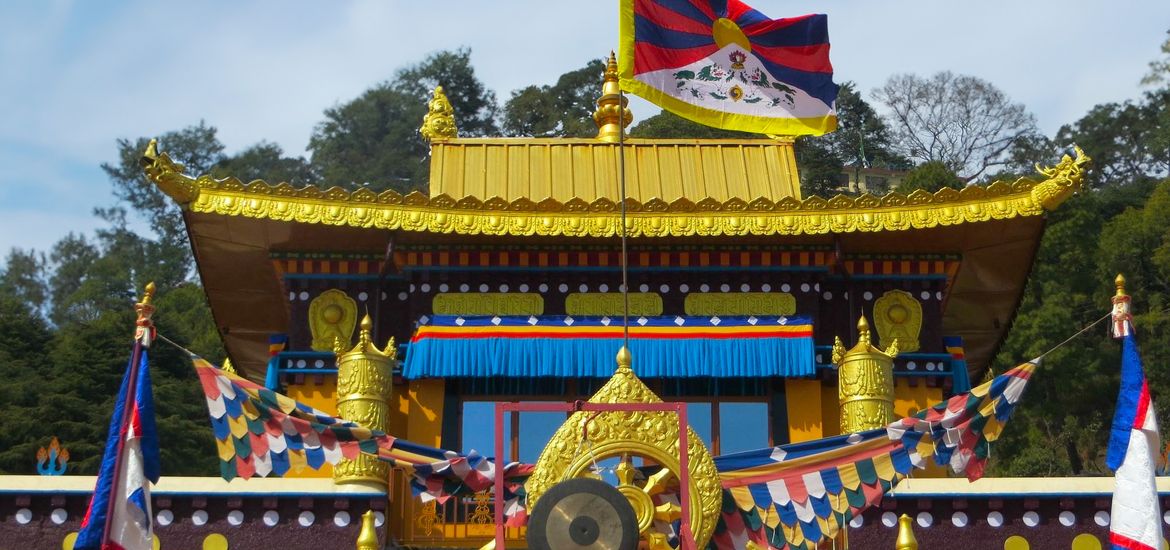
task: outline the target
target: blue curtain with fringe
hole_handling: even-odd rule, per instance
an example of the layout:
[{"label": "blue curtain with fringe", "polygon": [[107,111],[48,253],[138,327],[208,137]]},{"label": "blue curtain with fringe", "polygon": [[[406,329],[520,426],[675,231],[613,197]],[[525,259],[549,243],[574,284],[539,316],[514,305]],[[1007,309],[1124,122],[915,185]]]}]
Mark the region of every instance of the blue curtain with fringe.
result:
[{"label": "blue curtain with fringe", "polygon": [[[603,317],[544,316],[535,317],[439,316],[421,321],[407,351],[403,374],[408,379],[443,377],[609,377],[616,366],[615,357],[622,344],[623,332],[620,320]],[[812,325],[808,317],[695,317],[665,316],[631,318],[630,343],[634,370],[642,377],[801,377],[814,375]]]}]

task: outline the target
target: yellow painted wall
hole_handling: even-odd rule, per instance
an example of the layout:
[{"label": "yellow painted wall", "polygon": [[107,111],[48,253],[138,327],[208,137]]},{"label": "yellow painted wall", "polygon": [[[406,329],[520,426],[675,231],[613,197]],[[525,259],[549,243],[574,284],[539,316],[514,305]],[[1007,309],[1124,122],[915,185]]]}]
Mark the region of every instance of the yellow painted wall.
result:
[{"label": "yellow painted wall", "polygon": [[791,378],[785,380],[785,395],[789,425],[789,436],[790,442],[795,443],[823,438],[822,414],[822,396],[821,381],[814,379],[795,379]]},{"label": "yellow painted wall", "polygon": [[841,430],[839,388],[834,384],[821,384],[822,398],[821,402],[822,406],[823,437],[830,437],[842,434]]},{"label": "yellow painted wall", "polygon": [[[290,384],[285,387],[285,394],[291,398],[328,414],[336,416],[337,412],[336,395],[336,375],[309,375],[304,377],[304,382],[300,384]],[[331,464],[324,464],[320,469],[315,470],[303,465],[298,465],[294,463],[285,477],[298,477],[323,478],[332,477],[332,468]]]},{"label": "yellow painted wall", "polygon": [[410,381],[407,390],[406,432],[403,436],[413,442],[434,447],[441,447],[441,435],[445,382],[441,378]]}]

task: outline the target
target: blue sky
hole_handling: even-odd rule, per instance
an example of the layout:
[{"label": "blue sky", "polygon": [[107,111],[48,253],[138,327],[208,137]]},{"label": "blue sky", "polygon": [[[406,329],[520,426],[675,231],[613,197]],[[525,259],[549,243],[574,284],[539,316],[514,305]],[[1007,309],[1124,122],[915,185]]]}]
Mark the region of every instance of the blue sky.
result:
[{"label": "blue sky", "polygon": [[[99,225],[91,210],[114,202],[100,163],[114,159],[117,139],[156,135],[204,120],[217,128],[230,153],[265,139],[279,144],[289,153],[302,154],[323,109],[353,98],[397,69],[439,49],[471,46],[478,75],[503,99],[513,90],[534,83],[546,83],[617,46],[617,2],[478,1],[254,2],[94,2],[46,0],[0,4],[0,252],[15,246],[45,249],[69,231],[88,232]],[[758,0],[750,4],[771,17],[828,12],[837,82],[853,80],[867,93],[897,71],[927,74],[946,69],[987,79],[1035,113],[1043,130],[1050,135],[1061,125],[1076,120],[1095,104],[1139,97],[1139,81],[1170,27],[1170,2],[1155,0],[1058,2],[1053,0],[962,2],[915,0],[840,0],[833,2]],[[655,112],[646,102],[633,102],[636,121]]]}]

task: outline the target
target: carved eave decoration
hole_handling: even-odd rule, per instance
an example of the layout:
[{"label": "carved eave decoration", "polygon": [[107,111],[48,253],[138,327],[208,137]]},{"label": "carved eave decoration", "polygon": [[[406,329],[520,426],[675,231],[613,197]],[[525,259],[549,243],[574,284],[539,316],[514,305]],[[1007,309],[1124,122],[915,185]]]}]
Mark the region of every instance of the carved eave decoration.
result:
[{"label": "carved eave decoration", "polygon": [[[153,140],[141,160],[146,174],[163,191],[191,212],[302,223],[438,233],[530,236],[608,237],[617,235],[620,219],[618,203],[608,199],[556,201],[548,198],[537,203],[524,197],[510,202],[497,198],[427,196],[416,191],[404,196],[394,191],[375,193],[365,188],[350,192],[337,187],[325,189],[310,186],[298,189],[288,184],[271,185],[260,180],[246,184],[236,178],[214,179],[207,175],[191,177],[165,153],[158,153]],[[627,200],[629,236],[638,237],[763,235],[811,235],[837,233],[895,231],[1042,215],[1081,189],[1084,172],[1090,160],[1078,146],[1075,159],[1067,154],[1056,166],[1037,169],[1045,179],[1039,181],[1023,178],[1012,183],[1000,182],[958,190],[946,188],[934,193],[919,190],[908,195],[893,192],[882,197],[870,195],[780,200],[757,199],[749,203],[737,197],[722,203],[708,198],[695,203],[683,198],[672,202]]]}]

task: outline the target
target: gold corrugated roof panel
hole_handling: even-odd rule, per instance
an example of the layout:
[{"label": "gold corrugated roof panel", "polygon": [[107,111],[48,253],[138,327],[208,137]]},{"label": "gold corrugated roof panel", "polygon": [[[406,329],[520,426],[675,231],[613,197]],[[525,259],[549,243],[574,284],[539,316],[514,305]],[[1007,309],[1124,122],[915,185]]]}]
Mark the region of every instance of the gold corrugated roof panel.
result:
[{"label": "gold corrugated roof panel", "polygon": [[[521,198],[539,202],[549,198],[563,203],[577,198],[590,203],[598,199],[619,200],[619,146],[590,139],[458,139],[432,143],[430,190],[431,197],[445,195],[453,198],[474,197],[484,200],[497,197],[510,202]],[[624,143],[627,197],[643,202],[658,198],[668,203],[684,198],[696,203],[708,198],[723,203],[733,199],[749,202],[761,198],[776,202],[786,198],[801,199],[792,140],[653,140],[631,139]]]}]

